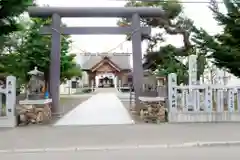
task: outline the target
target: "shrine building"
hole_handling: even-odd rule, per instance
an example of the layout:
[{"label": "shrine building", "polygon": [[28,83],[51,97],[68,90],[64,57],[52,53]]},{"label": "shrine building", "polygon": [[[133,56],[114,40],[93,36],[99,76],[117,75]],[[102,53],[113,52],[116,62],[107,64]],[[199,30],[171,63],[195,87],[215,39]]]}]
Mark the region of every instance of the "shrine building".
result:
[{"label": "shrine building", "polygon": [[132,79],[129,75],[131,74],[130,55],[108,55],[106,56],[90,56],[88,60],[82,65],[82,70],[86,72],[88,84],[89,86],[100,87],[111,87],[126,86],[130,83],[132,83]]}]

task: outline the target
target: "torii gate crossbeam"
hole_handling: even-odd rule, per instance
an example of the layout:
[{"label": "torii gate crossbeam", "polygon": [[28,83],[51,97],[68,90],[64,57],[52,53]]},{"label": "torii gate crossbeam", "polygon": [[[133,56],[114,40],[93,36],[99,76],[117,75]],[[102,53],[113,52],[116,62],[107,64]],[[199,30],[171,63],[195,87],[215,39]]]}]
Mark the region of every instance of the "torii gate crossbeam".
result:
[{"label": "torii gate crossbeam", "polygon": [[[70,35],[72,34],[77,35],[95,34],[125,34],[133,32],[132,27],[61,27],[59,31],[61,34]],[[41,28],[40,31],[41,34],[51,35],[53,30],[52,28],[48,26],[48,27],[45,26]],[[148,27],[141,27],[140,32],[144,35],[150,35],[151,31],[152,30]]]},{"label": "torii gate crossbeam", "polygon": [[[145,34],[150,35],[150,28],[140,26],[140,18],[160,17],[164,17],[164,11],[160,8],[138,7],[29,7],[28,10],[30,17],[52,18],[52,26],[48,27],[44,27],[40,30],[42,34],[48,34],[52,35],[51,57],[50,72],[50,88],[51,96],[53,100],[53,111],[56,115],[60,114],[59,99],[60,72],[60,68],[61,34],[121,34],[132,33],[132,38],[133,64],[133,82],[135,94],[135,101],[137,106],[140,103],[138,98],[140,95],[143,82],[142,52],[141,44],[142,40],[142,35]],[[61,27],[61,17],[113,17],[120,17],[129,18],[133,21],[131,27]]]}]

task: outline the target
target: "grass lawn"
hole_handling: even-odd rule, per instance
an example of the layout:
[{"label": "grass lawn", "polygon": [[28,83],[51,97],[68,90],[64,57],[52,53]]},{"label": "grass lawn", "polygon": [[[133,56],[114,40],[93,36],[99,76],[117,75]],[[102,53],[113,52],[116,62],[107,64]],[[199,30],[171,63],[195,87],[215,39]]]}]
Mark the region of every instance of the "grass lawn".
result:
[{"label": "grass lawn", "polygon": [[62,103],[66,103],[64,102],[68,101],[69,98],[63,98],[65,97],[61,98],[60,99],[60,104]]}]

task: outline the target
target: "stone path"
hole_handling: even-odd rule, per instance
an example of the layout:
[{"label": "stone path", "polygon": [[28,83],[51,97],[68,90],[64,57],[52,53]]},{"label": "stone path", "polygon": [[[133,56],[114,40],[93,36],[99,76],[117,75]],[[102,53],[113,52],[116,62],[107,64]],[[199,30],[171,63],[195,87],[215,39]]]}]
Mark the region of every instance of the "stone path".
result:
[{"label": "stone path", "polygon": [[113,93],[117,94],[118,92],[116,88],[96,88],[95,93]]},{"label": "stone path", "polygon": [[71,111],[58,121],[55,124],[55,126],[72,125],[99,125],[120,124],[133,124],[134,122],[128,112],[115,93],[98,93],[90,98],[86,101],[79,105]]}]

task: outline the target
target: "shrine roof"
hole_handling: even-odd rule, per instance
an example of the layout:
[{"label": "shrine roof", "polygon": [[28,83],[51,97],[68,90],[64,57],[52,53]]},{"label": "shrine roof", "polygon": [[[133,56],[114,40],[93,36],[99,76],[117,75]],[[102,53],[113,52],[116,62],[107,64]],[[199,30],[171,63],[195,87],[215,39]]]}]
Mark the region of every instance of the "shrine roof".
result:
[{"label": "shrine roof", "polygon": [[95,66],[98,63],[106,57],[119,68],[123,70],[130,69],[131,69],[130,60],[130,56],[128,55],[123,55],[115,56],[117,55],[112,56],[108,55],[109,56],[90,56],[88,60],[82,65],[82,69],[84,70],[88,70]]}]

